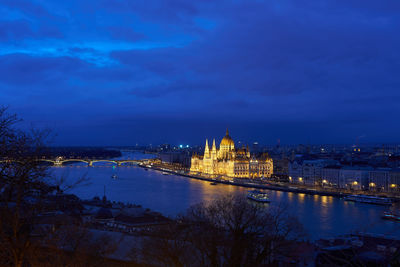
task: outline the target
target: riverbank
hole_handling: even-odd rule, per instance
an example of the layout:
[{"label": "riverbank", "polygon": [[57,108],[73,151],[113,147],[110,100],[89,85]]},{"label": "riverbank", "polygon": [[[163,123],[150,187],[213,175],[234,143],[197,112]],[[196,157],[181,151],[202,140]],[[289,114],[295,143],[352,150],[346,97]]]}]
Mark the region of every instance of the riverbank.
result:
[{"label": "riverbank", "polygon": [[[295,185],[275,185],[268,183],[264,183],[262,184],[254,182],[240,182],[232,180],[227,180],[215,179],[176,171],[164,168],[164,167],[153,166],[149,167],[145,165],[139,165],[138,166],[143,168],[150,169],[190,178],[210,182],[238,186],[242,187],[271,190],[296,193],[312,195],[331,196],[341,198],[350,195],[358,193],[356,192],[349,193],[345,192],[337,192],[327,191],[319,189],[309,188],[300,188]],[[400,201],[400,197],[386,196],[396,202]]]}]

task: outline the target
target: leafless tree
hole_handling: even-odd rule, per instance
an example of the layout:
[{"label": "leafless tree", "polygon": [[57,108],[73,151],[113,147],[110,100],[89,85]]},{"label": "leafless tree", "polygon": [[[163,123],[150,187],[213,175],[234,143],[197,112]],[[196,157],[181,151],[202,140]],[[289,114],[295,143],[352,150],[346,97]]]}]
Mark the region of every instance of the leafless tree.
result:
[{"label": "leafless tree", "polygon": [[[0,266],[42,266],[45,262],[52,266],[89,266],[88,262],[99,263],[114,249],[114,242],[91,236],[90,232],[78,223],[66,223],[68,218],[50,218],[50,220],[59,222],[48,224],[40,215],[54,208],[55,204],[48,201],[48,196],[59,184],[50,184],[47,178],[50,170],[37,159],[47,152],[46,143],[49,131],[23,131],[16,128],[16,123],[20,121],[17,116],[8,114],[6,108],[0,106]],[[46,229],[45,225],[51,225],[50,229]],[[57,224],[61,224],[61,227],[53,227]],[[67,259],[72,256],[73,261]]]},{"label": "leafless tree", "polygon": [[4,106],[0,111],[0,219],[0,242],[1,250],[3,254],[1,258],[4,264],[18,266],[22,266],[26,256],[33,245],[30,239],[30,235],[32,228],[32,224],[36,216],[44,206],[40,203],[40,196],[46,193],[51,188],[45,184],[43,180],[46,175],[46,168],[37,161],[37,156],[41,154],[45,148],[44,143],[47,133],[37,131],[25,132],[14,128],[16,123],[20,120],[14,115],[8,115]]},{"label": "leafless tree", "polygon": [[[151,259],[152,263],[156,263],[167,266],[264,266],[275,263],[279,258],[287,256],[296,242],[305,239],[305,233],[300,223],[283,209],[279,208],[274,209],[252,203],[240,196],[227,195],[219,198],[210,203],[205,203],[193,206],[184,215],[179,217],[173,227],[160,229],[144,240],[143,247],[146,259]],[[158,254],[162,259],[158,259]]]}]

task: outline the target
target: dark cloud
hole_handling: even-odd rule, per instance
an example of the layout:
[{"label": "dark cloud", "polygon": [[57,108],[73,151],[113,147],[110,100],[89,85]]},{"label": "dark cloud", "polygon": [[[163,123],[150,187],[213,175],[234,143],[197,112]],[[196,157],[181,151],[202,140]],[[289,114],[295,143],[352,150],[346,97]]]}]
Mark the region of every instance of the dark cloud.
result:
[{"label": "dark cloud", "polygon": [[[197,140],[209,132],[215,135],[229,124],[240,139],[253,138],[271,143],[278,138],[291,142],[352,142],[354,137],[366,133],[366,141],[396,141],[400,132],[400,127],[392,125],[400,111],[399,100],[400,38],[398,32],[400,19],[395,11],[400,7],[397,1],[378,2],[353,0],[344,2],[330,1],[196,1],[174,0],[130,1],[27,1],[5,1],[0,4],[9,12],[0,23],[0,98],[11,103],[32,121],[43,117],[61,133],[69,130],[56,123],[61,117],[71,128],[84,126],[87,133],[100,133],[95,142],[106,143],[111,129],[116,140],[129,144],[131,137],[143,142],[161,142],[185,140],[185,136]],[[162,138],[148,133],[168,129]],[[66,134],[61,140],[73,143]],[[381,129],[388,128],[392,130],[385,135]],[[118,133],[126,137],[117,139]]]},{"label": "dark cloud", "polygon": [[19,19],[20,20],[6,21],[0,21],[0,41],[7,42],[12,44],[16,44],[27,39],[31,39],[44,38],[48,39],[59,38],[63,37],[62,31],[61,33],[58,28],[49,25],[49,26],[46,25],[37,29],[34,28],[27,20]]},{"label": "dark cloud", "polygon": [[1,3],[2,6],[19,11],[29,16],[34,17],[38,17],[55,18],[54,14],[52,14],[45,8],[40,4],[39,3],[35,3],[35,1],[23,0],[3,0]]},{"label": "dark cloud", "polygon": [[57,81],[68,79],[65,75],[71,74],[88,64],[83,62],[78,59],[66,57],[52,58],[54,57],[35,57],[24,54],[9,54],[0,57],[0,81],[11,86],[28,86],[32,89],[32,86],[39,87],[44,83],[52,79],[57,78]]},{"label": "dark cloud", "polygon": [[108,28],[108,32],[109,30],[111,37],[120,40],[134,41],[132,42],[145,39],[146,36],[144,34],[136,32],[132,29],[128,27],[118,26],[111,26],[109,27]]},{"label": "dark cloud", "polygon": [[28,38],[32,37],[34,34],[28,22],[24,20],[18,20],[14,21],[0,21],[0,41],[4,41],[17,42],[21,40],[21,39]]},{"label": "dark cloud", "polygon": [[138,16],[147,20],[156,21],[160,21],[170,23],[187,23],[193,19],[193,16],[196,16],[199,12],[198,7],[194,1],[176,0],[155,0],[146,2],[136,1],[121,1],[103,0],[101,2],[103,6],[109,10],[112,10],[118,12],[130,12],[134,13]]}]

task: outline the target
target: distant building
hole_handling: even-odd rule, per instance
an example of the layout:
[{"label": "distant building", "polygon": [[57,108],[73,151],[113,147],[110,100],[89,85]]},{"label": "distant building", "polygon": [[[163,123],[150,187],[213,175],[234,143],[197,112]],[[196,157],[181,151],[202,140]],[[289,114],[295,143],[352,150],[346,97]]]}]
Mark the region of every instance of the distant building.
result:
[{"label": "distant building", "polygon": [[173,164],[179,164],[183,166],[184,167],[190,167],[191,158],[189,153],[185,151],[171,151],[169,152],[165,152],[159,153],[159,157],[162,163]]},{"label": "distant building", "polygon": [[169,144],[163,144],[159,146],[159,150],[162,151],[170,151],[171,149],[171,145]]},{"label": "distant building", "polygon": [[289,172],[289,159],[288,159],[284,157],[280,158],[274,158],[273,161],[273,172],[275,176],[284,177],[286,177],[287,179]]},{"label": "distant building", "polygon": [[368,168],[348,167],[347,166],[340,169],[339,186],[339,188],[355,190],[361,190],[368,189],[368,182],[369,172]]},{"label": "distant building", "polygon": [[388,186],[388,191],[393,192],[399,192],[400,190],[400,169],[394,169],[396,170],[392,170],[389,174],[389,179],[388,183],[389,187]]},{"label": "distant building", "polygon": [[314,160],[296,160],[289,163],[289,182],[310,185],[318,185],[322,184],[323,178],[322,174],[323,168],[329,165],[336,165],[337,161],[329,159],[318,159]]},{"label": "distant building", "polygon": [[331,165],[333,166],[327,166],[323,168],[322,173],[322,185],[324,186],[328,186],[332,187],[339,188],[339,183],[341,166],[335,165]]},{"label": "distant building", "polygon": [[289,162],[288,167],[289,181],[293,183],[297,183],[301,184],[304,183],[303,178],[302,164],[299,161],[295,160],[291,162]]},{"label": "distant building", "polygon": [[262,177],[270,177],[273,172],[273,161],[267,154],[263,154],[259,157],[251,156],[248,148],[244,148],[236,149],[234,143],[227,130],[225,135],[221,141],[219,149],[217,149],[214,138],[211,150],[210,151],[207,139],[203,156],[193,155],[191,159],[191,164],[190,171],[193,173],[199,173],[211,175],[223,175],[231,177],[251,178]]},{"label": "distant building", "polygon": [[383,192],[388,191],[389,185],[389,177],[390,169],[376,169],[374,170],[369,172],[369,189],[372,191],[381,191]]}]

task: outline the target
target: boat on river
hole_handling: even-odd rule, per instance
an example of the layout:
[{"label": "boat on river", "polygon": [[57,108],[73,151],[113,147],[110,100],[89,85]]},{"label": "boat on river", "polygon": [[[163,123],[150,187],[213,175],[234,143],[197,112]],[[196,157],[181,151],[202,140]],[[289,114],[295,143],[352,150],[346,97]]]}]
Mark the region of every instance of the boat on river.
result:
[{"label": "boat on river", "polygon": [[346,201],[350,201],[363,203],[379,205],[385,205],[389,206],[393,204],[392,199],[384,197],[371,196],[365,195],[351,195],[344,197],[345,202]]},{"label": "boat on river", "polygon": [[219,183],[215,182],[211,182],[210,185],[217,185]]},{"label": "boat on river", "polygon": [[114,173],[111,177],[113,178],[111,179],[117,179],[117,175],[115,174]]},{"label": "boat on river", "polygon": [[257,190],[250,190],[252,191],[248,191],[247,196],[248,199],[259,202],[268,203],[270,202],[269,198],[267,193]]},{"label": "boat on river", "polygon": [[400,221],[400,215],[392,212],[384,212],[381,218],[387,220],[396,221]]}]

